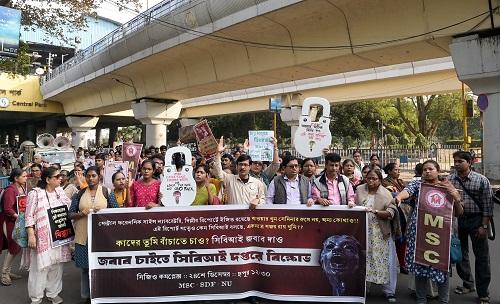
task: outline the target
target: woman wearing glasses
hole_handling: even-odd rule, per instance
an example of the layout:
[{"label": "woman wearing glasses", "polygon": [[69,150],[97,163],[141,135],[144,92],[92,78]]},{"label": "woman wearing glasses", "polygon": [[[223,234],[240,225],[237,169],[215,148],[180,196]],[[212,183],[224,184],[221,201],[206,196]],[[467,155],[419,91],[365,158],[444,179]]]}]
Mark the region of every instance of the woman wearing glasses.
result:
[{"label": "woman wearing glasses", "polygon": [[72,199],[70,210],[70,218],[74,220],[75,236],[75,262],[77,267],[81,269],[81,298],[87,301],[90,297],[89,282],[88,250],[87,243],[88,237],[87,232],[88,214],[106,208],[119,208],[114,193],[109,191],[99,183],[100,177],[100,169],[95,166],[90,166],[85,173],[85,177],[88,187],[79,191]]},{"label": "woman wearing glasses", "polygon": [[63,263],[67,262],[71,260],[70,244],[54,247],[52,243],[49,219],[47,210],[57,207],[70,205],[70,201],[61,187],[60,188],[61,177],[58,169],[51,167],[43,169],[38,186],[29,193],[26,211],[26,229],[28,236],[28,246],[30,249],[30,258],[28,286],[28,293],[32,304],[37,304],[42,303],[45,294],[53,304],[63,303],[63,299],[58,295],[62,290],[62,285]]}]

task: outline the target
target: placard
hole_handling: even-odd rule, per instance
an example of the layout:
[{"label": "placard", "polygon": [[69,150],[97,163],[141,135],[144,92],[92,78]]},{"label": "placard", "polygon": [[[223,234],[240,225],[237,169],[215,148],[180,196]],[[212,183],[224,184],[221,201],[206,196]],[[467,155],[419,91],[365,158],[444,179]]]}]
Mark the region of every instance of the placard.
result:
[{"label": "placard", "polygon": [[274,133],[273,131],[266,130],[258,131],[249,131],[249,152],[248,152],[251,157],[252,161],[272,161],[274,152],[274,145],[273,141]]},{"label": "placard", "polygon": [[196,137],[198,145],[199,150],[202,155],[206,160],[210,160],[217,154],[218,144],[206,120],[202,120],[202,121],[198,123],[193,127]]},{"label": "placard", "polygon": [[114,187],[112,179],[113,174],[120,171],[126,176],[124,177],[128,179],[129,162],[127,161],[106,161],[104,167],[104,176],[103,185],[109,189],[114,189]]},{"label": "placard", "polygon": [[198,206],[157,208],[147,211],[138,208],[122,209],[106,209],[91,215],[89,223],[89,264],[91,280],[91,303],[142,303],[236,299],[255,296],[288,302],[295,301],[316,302],[365,303],[366,251],[366,211],[361,206],[350,209],[345,206],[328,207],[318,206],[260,206],[253,211],[244,206]]},{"label": "placard", "polygon": [[425,266],[429,266],[447,272],[449,271],[449,264],[453,206],[453,201],[444,188],[424,183],[422,183],[419,194],[418,202],[415,253],[414,262]]},{"label": "placard", "polygon": [[[327,99],[317,97],[309,97],[304,100],[301,116],[299,119],[299,126],[295,132],[294,143],[296,151],[305,157],[318,157],[322,155],[323,149],[328,147],[331,143],[332,138],[331,133],[329,128],[330,124],[330,105]],[[312,105],[319,105],[323,107],[322,115],[318,121],[311,121],[309,115]]]},{"label": "placard", "polygon": [[16,200],[17,210],[18,214],[25,213],[27,204],[27,196],[25,195],[18,195],[16,196]]},{"label": "placard", "polygon": [[164,206],[188,206],[192,204],[196,195],[196,183],[193,176],[193,169],[190,161],[186,161],[186,163],[178,172],[176,166],[172,162],[173,155],[176,153],[183,153],[186,160],[191,160],[191,152],[187,147],[177,146],[167,150],[164,162],[165,163],[162,180],[160,188],[162,195],[161,201]]},{"label": "placard", "polygon": [[92,166],[95,166],[95,159],[91,158],[88,158],[84,159],[84,160],[83,164],[85,168],[86,169],[87,169]]},{"label": "placard", "polygon": [[52,245],[51,243],[52,248],[58,247],[67,244],[71,243],[74,239],[75,234],[72,223],[69,217],[69,211],[67,205],[61,205],[63,206],[54,207],[47,210],[48,214],[48,218],[50,226]]},{"label": "placard", "polygon": [[136,177],[141,153],[143,145],[142,144],[130,143],[125,143],[124,141],[122,148],[122,157],[123,161],[128,161],[129,165],[129,170],[131,173],[133,179],[137,178]]}]

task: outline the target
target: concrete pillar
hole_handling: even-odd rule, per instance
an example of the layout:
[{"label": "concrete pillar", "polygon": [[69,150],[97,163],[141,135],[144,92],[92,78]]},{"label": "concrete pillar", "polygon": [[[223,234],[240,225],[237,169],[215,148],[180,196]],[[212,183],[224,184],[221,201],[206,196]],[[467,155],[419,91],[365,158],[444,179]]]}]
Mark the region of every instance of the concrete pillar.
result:
[{"label": "concrete pillar", "polygon": [[87,143],[85,139],[86,132],[95,127],[99,119],[98,117],[87,117],[67,116],[66,119],[68,125],[72,130],[72,146],[75,148],[81,147],[83,148],[87,148]]},{"label": "concrete pillar", "polygon": [[488,105],[483,114],[483,162],[484,174],[491,180],[500,180],[500,134],[498,131],[500,128],[500,36],[498,31],[484,31],[479,34],[475,33],[467,34],[467,36],[458,37],[454,38],[450,46],[453,61],[457,72],[458,78],[469,86],[476,95],[484,94],[487,97]]},{"label": "concrete pillar", "polygon": [[291,127],[291,146],[295,145],[294,144],[294,138],[297,127],[298,129],[299,123],[299,119],[301,115],[302,108],[298,106],[291,106],[293,107],[286,108],[282,108],[280,115],[281,120]]},{"label": "concrete pillar", "polygon": [[45,133],[48,133],[56,137],[57,131],[57,121],[52,119],[49,119],[45,121]]},{"label": "concrete pillar", "polygon": [[182,106],[179,101],[172,104],[167,104],[144,99],[139,102],[132,102],[132,108],[135,118],[145,125],[146,125],[146,146],[153,146],[158,147],[162,145],[166,145],[167,139],[167,127],[171,122],[179,117]]},{"label": "concrete pillar", "polygon": [[101,128],[96,128],[95,131],[95,138],[96,146],[100,146],[101,136]]},{"label": "concrete pillar", "polygon": [[118,131],[118,126],[116,125],[110,125],[109,128],[109,135],[108,144],[111,148],[113,145],[113,143],[118,139],[116,139]]},{"label": "concrete pillar", "polygon": [[142,125],[140,126],[141,130],[141,134],[140,143],[142,143],[144,146],[146,143],[146,125]]}]

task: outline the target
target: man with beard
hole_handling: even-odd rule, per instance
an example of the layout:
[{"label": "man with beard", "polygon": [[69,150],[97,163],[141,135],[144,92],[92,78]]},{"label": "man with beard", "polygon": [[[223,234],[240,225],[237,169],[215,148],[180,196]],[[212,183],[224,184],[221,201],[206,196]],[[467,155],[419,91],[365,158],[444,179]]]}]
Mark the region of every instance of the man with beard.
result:
[{"label": "man with beard", "polygon": [[332,287],[332,296],[357,296],[364,295],[364,280],[360,280],[360,277],[364,277],[364,272],[365,259],[359,243],[355,238],[349,235],[333,235],[326,239],[323,244],[323,248],[320,255],[320,263]]},{"label": "man with beard", "polygon": [[221,164],[221,153],[225,151],[227,147],[224,145],[223,136],[219,139],[218,151],[215,157],[214,170],[215,176],[223,181],[225,190],[227,194],[227,204],[231,204],[248,205],[250,209],[256,208],[256,206],[265,202],[265,186],[261,181],[249,175],[250,167],[252,163],[251,157],[245,154],[239,156],[236,161],[237,165],[237,175],[230,174],[224,171]]},{"label": "man with beard", "polygon": [[163,176],[164,162],[164,156],[161,155],[163,154],[157,154],[153,156],[153,161],[154,167],[153,178],[156,180],[161,180]]}]

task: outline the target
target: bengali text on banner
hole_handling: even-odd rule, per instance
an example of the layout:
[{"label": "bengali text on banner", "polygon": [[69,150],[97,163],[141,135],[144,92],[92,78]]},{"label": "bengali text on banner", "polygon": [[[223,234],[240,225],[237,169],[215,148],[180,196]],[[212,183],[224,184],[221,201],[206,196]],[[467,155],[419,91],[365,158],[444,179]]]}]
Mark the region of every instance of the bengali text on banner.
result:
[{"label": "bengali text on banner", "polygon": [[366,213],[363,208],[331,207],[314,206],[309,208],[300,206],[261,206],[254,211],[240,206],[198,206],[200,207],[158,208],[149,211],[137,208],[107,209],[91,215],[89,227],[89,263],[91,274],[91,295],[93,303],[126,303],[234,299],[252,296],[288,301],[349,302],[365,302],[366,246]]}]

